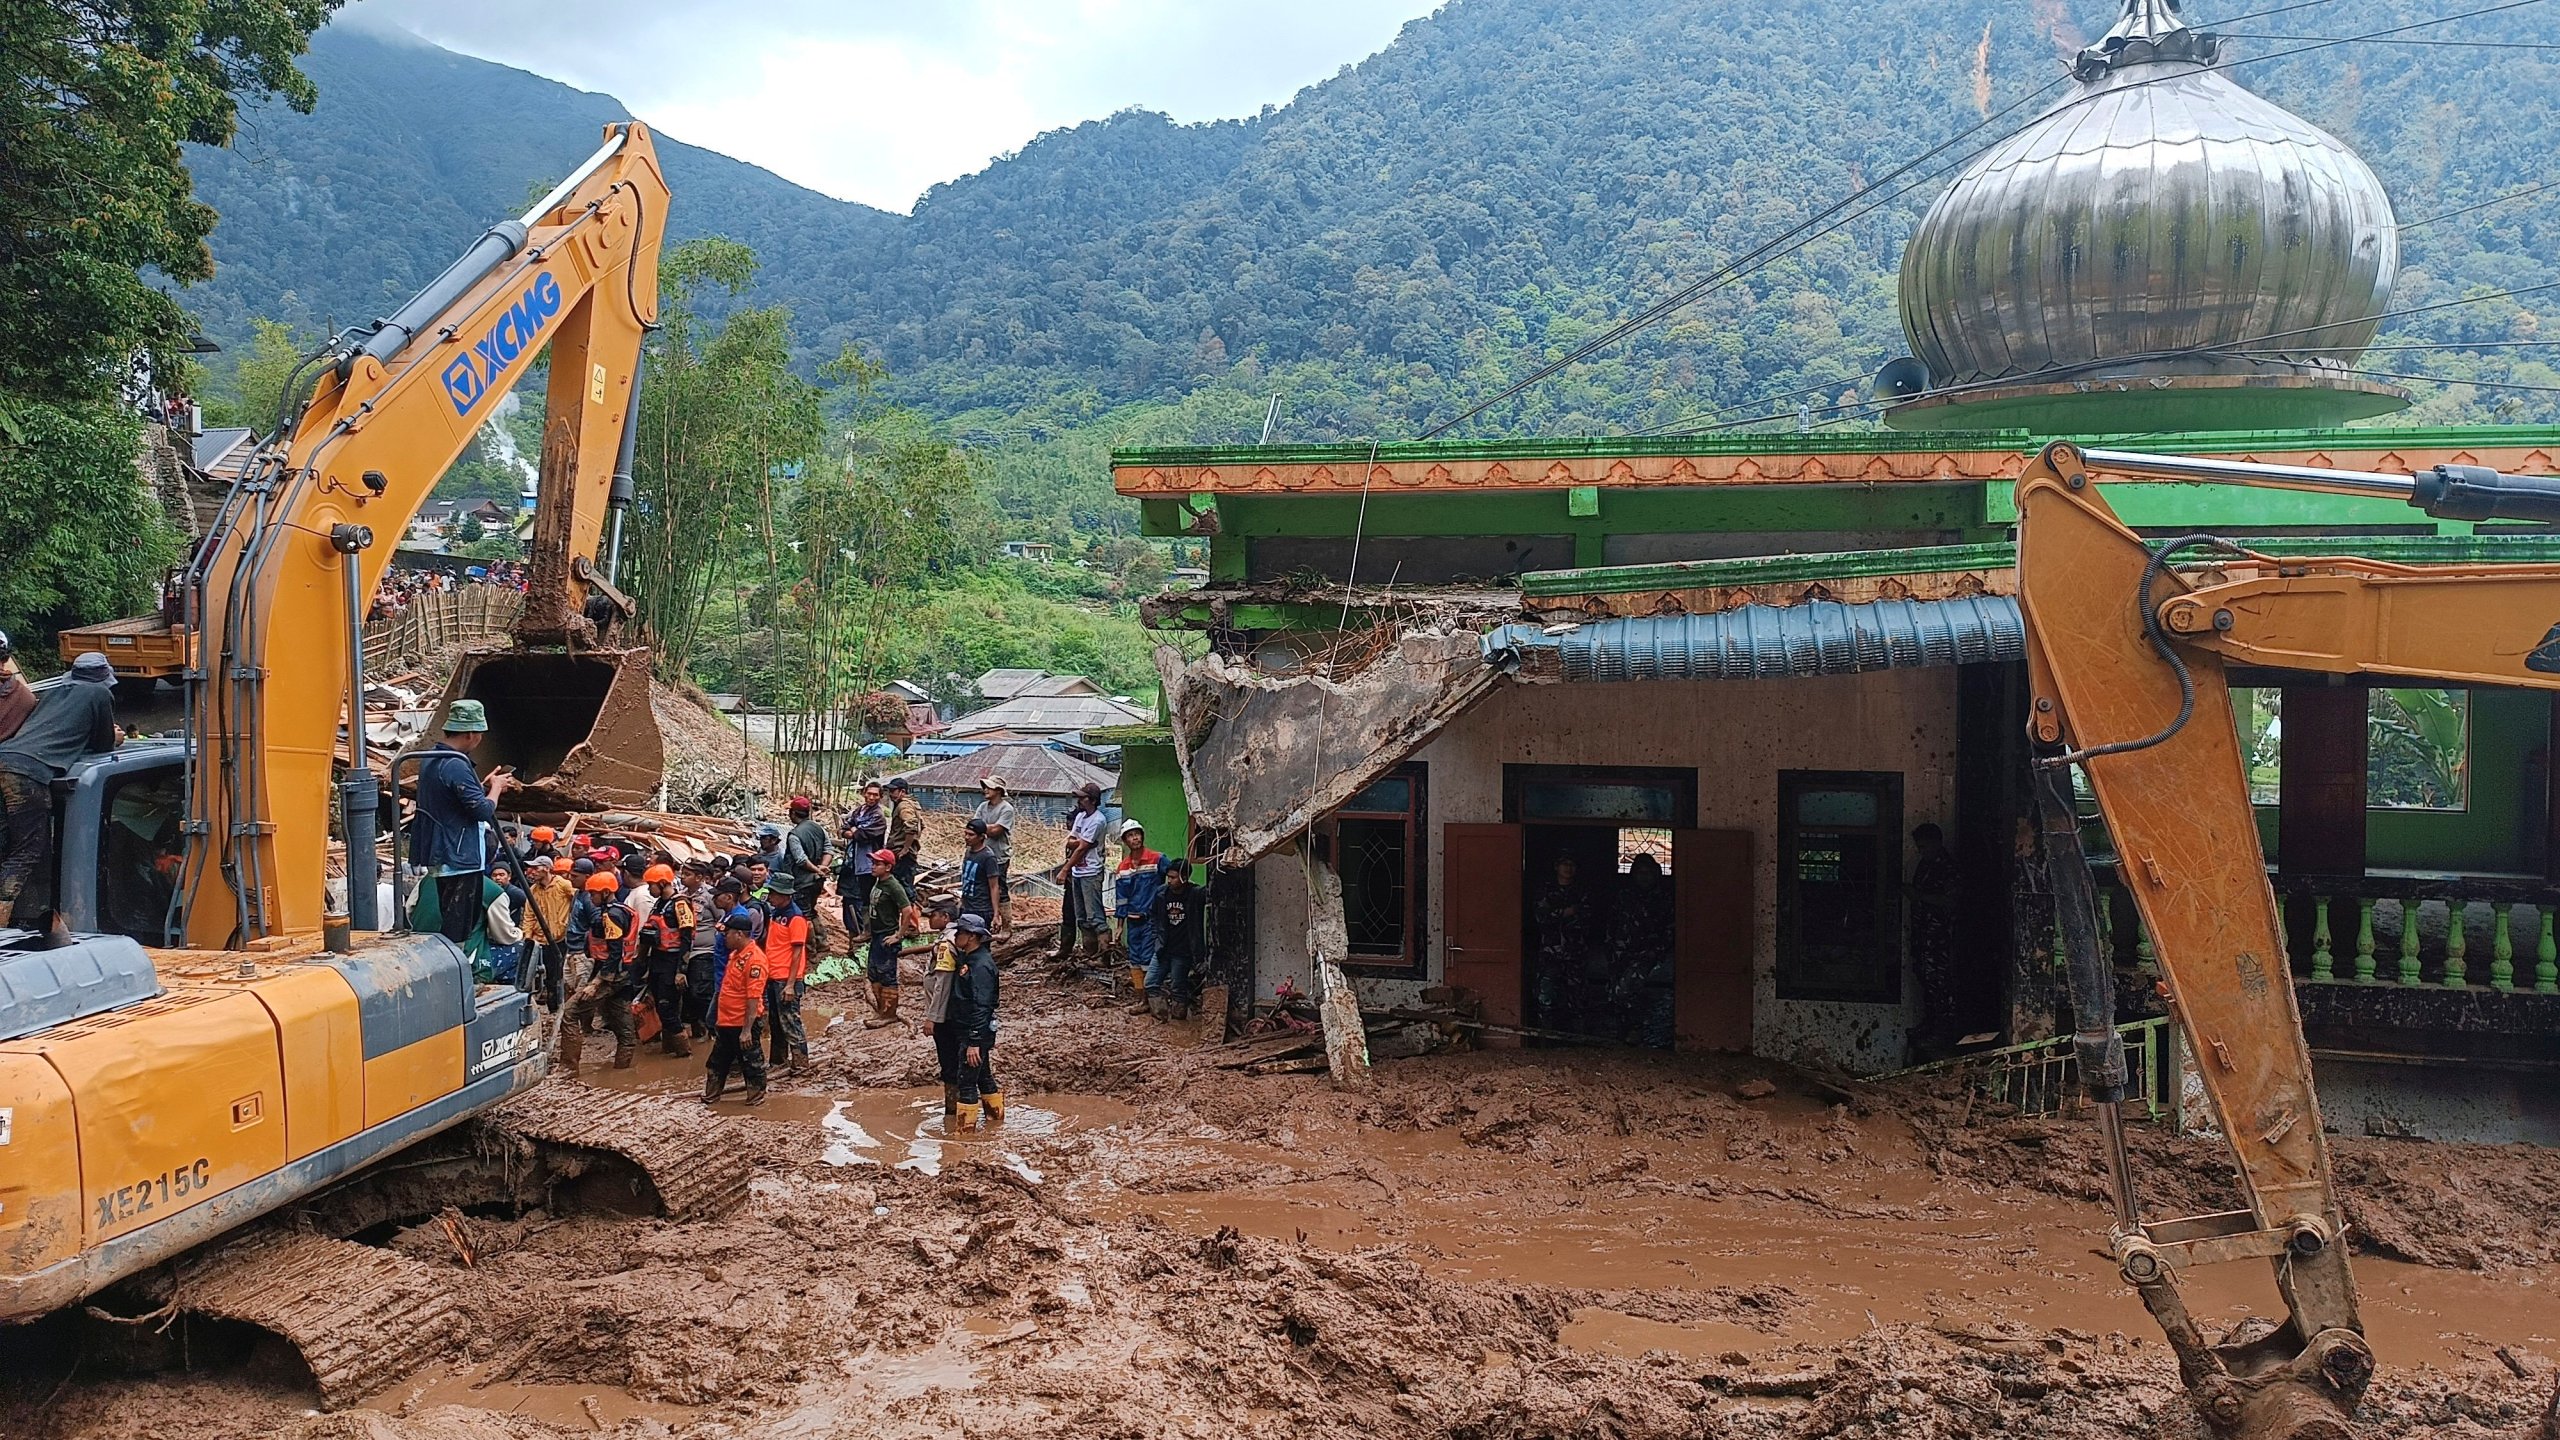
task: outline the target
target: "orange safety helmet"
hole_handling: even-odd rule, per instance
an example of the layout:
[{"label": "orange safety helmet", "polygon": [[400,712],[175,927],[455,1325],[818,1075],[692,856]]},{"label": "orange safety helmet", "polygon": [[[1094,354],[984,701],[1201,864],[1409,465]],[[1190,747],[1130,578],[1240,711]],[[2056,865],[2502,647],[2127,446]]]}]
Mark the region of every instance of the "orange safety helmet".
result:
[{"label": "orange safety helmet", "polygon": [[651,865],[643,874],[644,883],[674,882],[676,878],[675,870],[670,866],[664,863]]},{"label": "orange safety helmet", "polygon": [[585,882],[584,887],[590,893],[613,893],[619,890],[618,878],[614,871],[607,869],[599,869],[590,875]]},{"label": "orange safety helmet", "polygon": [[553,827],[545,826],[537,826],[531,832],[531,839],[538,843],[553,843],[557,838],[557,832]]},{"label": "orange safety helmet", "polygon": [[574,865],[572,861],[564,857],[556,857],[550,861],[550,870],[556,874],[567,874],[573,871]]}]

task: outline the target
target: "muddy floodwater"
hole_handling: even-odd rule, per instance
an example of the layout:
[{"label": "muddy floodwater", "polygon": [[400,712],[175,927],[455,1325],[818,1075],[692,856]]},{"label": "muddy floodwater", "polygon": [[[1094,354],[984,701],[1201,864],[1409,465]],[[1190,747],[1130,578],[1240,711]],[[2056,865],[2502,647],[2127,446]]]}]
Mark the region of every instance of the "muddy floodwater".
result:
[{"label": "muddy floodwater", "polygon": [[[854,994],[813,994],[814,1064],[751,1110],[737,1092],[701,1113],[753,1166],[742,1211],[683,1225],[604,1214],[447,1215],[380,1239],[448,1276],[470,1320],[464,1339],[351,1409],[325,1415],[286,1364],[216,1362],[139,1375],[63,1350],[0,1360],[0,1437],[284,1436],[416,1440],[549,1437],[1128,1436],[1743,1437],[2155,1436],[2203,1440],[2154,1327],[2103,1254],[2108,1212],[2086,1127],[1979,1113],[1948,1091],[1848,1086],[1746,1061],[1542,1051],[1432,1056],[1380,1065],[1368,1090],[1341,1094],[1314,1075],[1245,1076],[1180,1030],[1108,1006],[1098,985],[1014,966],[996,1063],[1011,1102],[1001,1128],[951,1134],[920,1035],[862,1028]],[[2365,1321],[2383,1368],[2363,1416],[2373,1435],[2535,1440],[2560,1351],[2560,1167],[2546,1151],[2339,1141]],[[2224,1208],[2235,1199],[2215,1145],[2143,1129],[2136,1176],[2157,1215]],[[2231,1265],[2188,1277],[2189,1302],[2210,1330],[2281,1312],[2264,1269]],[[589,1070],[584,1083],[698,1098],[700,1062],[647,1053],[630,1071]]]}]

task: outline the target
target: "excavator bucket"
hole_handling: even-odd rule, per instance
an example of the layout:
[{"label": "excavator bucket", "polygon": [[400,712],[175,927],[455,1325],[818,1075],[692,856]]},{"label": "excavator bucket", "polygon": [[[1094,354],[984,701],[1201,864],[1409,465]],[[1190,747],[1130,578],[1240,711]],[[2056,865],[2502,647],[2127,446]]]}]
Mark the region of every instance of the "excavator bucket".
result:
[{"label": "excavator bucket", "polygon": [[647,649],[577,649],[516,644],[465,652],[438,708],[437,723],[456,700],[475,699],[485,706],[491,730],[473,760],[483,772],[502,765],[512,769],[522,787],[507,797],[510,810],[590,810],[651,805],[663,778],[664,750],[651,701],[651,660]]}]

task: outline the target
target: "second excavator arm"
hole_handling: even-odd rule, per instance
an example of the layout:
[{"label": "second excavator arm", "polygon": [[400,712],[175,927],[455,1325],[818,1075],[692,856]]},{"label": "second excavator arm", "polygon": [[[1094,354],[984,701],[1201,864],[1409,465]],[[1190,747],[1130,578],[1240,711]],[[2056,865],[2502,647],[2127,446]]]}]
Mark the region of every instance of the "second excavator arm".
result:
[{"label": "second excavator arm", "polygon": [[[2560,482],[2454,466],[2407,477],[2053,446],[2034,458],[2017,487],[2020,598],[2026,624],[2038,812],[2053,874],[2083,1076],[2101,1115],[2117,1207],[2114,1257],[2168,1336],[2189,1390],[2212,1428],[2237,1440],[2342,1440],[2373,1371],[2276,900],[2266,872],[2224,672],[2228,663],[2330,673],[2426,677],[2455,683],[2560,688],[2560,568],[2539,566],[2401,566],[2349,557],[2272,560],[2206,535],[2149,543],[2121,523],[2098,494],[2097,473],[2400,497],[2448,519],[2560,519]],[[2160,967],[2164,988],[2238,1169],[2245,1210],[2158,1222],[2141,1219],[2118,1113],[2126,1078],[2069,773],[2075,764],[2087,778]],[[2213,1345],[2186,1310],[2176,1277],[2194,1265],[2267,1261],[2289,1315],[2274,1332],[2239,1344]]]},{"label": "second excavator arm", "polygon": [[500,400],[548,347],[547,423],[573,462],[558,479],[571,488],[565,533],[553,542],[575,561],[595,556],[613,499],[626,498],[643,338],[657,316],[657,262],[670,197],[647,129],[635,123],[610,127],[601,148],[522,218],[493,228],[404,308],[305,362],[325,366],[310,401],[229,495],[188,571],[188,618],[198,637],[196,670],[189,677],[190,796],[184,932],[190,946],[220,948],[317,933],[321,927],[332,770],[342,714],[361,732],[362,696],[350,694],[358,625],[400,535]]}]

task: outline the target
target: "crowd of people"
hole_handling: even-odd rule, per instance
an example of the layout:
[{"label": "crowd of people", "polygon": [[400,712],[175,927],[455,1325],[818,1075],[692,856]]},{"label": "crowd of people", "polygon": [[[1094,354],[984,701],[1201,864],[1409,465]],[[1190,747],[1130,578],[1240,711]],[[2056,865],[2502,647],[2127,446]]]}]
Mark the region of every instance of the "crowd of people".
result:
[{"label": "crowd of people", "polygon": [[459,575],[441,570],[394,568],[385,572],[368,613],[368,621],[399,615],[425,597],[453,592],[474,585],[490,585],[522,592],[528,587],[527,569],[521,562],[493,561],[470,567],[469,572]]},{"label": "crowd of people", "polygon": [[[763,827],[750,853],[685,860],[636,838],[504,824],[497,809],[515,781],[503,766],[482,778],[471,761],[489,727],[484,705],[457,701],[420,769],[411,853],[419,881],[412,921],[462,945],[483,983],[516,982],[562,1012],[559,1066],[575,1075],[592,1033],[611,1035],[615,1068],[629,1067],[645,1043],[686,1058],[705,1045],[703,1099],[716,1102],[738,1080],[750,1105],[763,1103],[774,1072],[793,1073],[810,1062],[802,1001],[823,947],[816,919],[831,883],[869,1004],[869,1029],[919,1022],[935,1048],[949,1124],[962,1133],[1003,1119],[1004,1097],[993,1067],[1000,982],[993,946],[1016,929],[1012,860],[1018,817],[1001,776],[985,776],[981,802],[965,821],[955,897],[927,900],[917,882],[927,838],[924,811],[902,777],[866,783],[829,829],[807,796],[790,801],[788,825]],[[1205,924],[1189,864],[1149,848],[1140,823],[1121,824],[1116,866],[1104,856],[1100,787],[1085,786],[1054,875],[1069,892],[1058,944],[1062,961],[1125,954],[1138,1010],[1186,1015]],[[912,1012],[904,1006],[905,980],[921,982]]]}]

